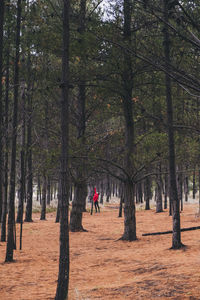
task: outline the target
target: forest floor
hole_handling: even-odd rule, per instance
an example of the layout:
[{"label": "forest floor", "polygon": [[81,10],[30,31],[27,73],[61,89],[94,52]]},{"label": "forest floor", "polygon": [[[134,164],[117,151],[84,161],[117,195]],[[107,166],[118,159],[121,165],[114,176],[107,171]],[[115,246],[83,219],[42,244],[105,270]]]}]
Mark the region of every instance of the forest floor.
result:
[{"label": "forest floor", "polygon": [[[136,217],[137,221],[137,241],[129,242],[118,240],[123,235],[123,218],[118,218],[118,205],[113,202],[103,207],[100,213],[96,213],[91,216],[88,212],[83,215],[83,225],[89,232],[70,233],[70,271],[69,300],[83,300],[103,299],[107,300],[130,299],[176,299],[180,300],[187,299],[193,300],[200,299],[200,230],[182,232],[182,242],[187,246],[180,250],[170,250],[172,238],[171,234],[154,236],[142,236],[143,233],[170,230],[172,226],[172,220],[167,211],[157,214],[154,209],[147,211],[138,206]],[[0,300],[53,300],[56,292],[58,269],[59,245],[59,224],[55,224],[55,213],[47,213],[47,221],[39,221],[40,216],[37,212],[33,216],[34,223],[24,223],[23,236],[23,249],[14,251],[14,263],[4,263],[6,247],[5,243],[0,243]],[[197,213],[199,204],[188,204],[184,204],[184,210],[181,214],[181,227],[200,226],[200,218]],[[19,243],[19,225],[17,225],[17,248]]]}]

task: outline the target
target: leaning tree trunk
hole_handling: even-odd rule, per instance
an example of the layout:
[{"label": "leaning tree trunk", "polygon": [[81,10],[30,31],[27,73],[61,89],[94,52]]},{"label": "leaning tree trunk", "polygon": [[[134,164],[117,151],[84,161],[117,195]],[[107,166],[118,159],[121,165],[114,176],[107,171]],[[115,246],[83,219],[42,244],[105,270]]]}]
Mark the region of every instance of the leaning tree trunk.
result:
[{"label": "leaning tree trunk", "polygon": [[178,197],[177,186],[176,181],[175,158],[174,132],[173,123],[173,110],[171,90],[171,80],[169,75],[170,73],[170,41],[168,29],[168,17],[169,13],[168,8],[168,0],[164,0],[164,32],[163,30],[164,38],[164,43],[165,65],[166,71],[165,76],[166,94],[166,98],[168,125],[168,136],[169,162],[170,184],[170,196],[172,205],[173,223],[172,247],[172,249],[178,249],[182,247],[181,239],[180,216],[180,203]]},{"label": "leaning tree trunk", "polygon": [[[133,78],[131,61],[131,57],[128,52],[124,52],[124,67],[122,79],[123,81],[124,89],[123,104],[125,121],[126,137],[125,149],[126,153],[125,162],[125,168],[129,178],[126,178],[124,185],[124,231],[122,239],[131,241],[136,240],[136,224],[135,211],[134,188],[134,184],[130,179],[132,171],[132,160],[131,158],[134,152],[134,127],[132,105],[132,100]],[[131,12],[132,12],[130,0],[124,0],[124,41],[127,46],[131,47]]]},{"label": "leaning tree trunk", "polygon": [[9,199],[8,218],[8,233],[7,242],[6,257],[4,261],[9,262],[13,261],[13,251],[15,247],[14,233],[15,223],[15,189],[16,173],[15,175],[16,169],[16,148],[17,134],[18,112],[18,98],[19,76],[19,61],[20,53],[19,55],[20,43],[20,38],[21,16],[21,10],[22,12],[21,4],[21,0],[18,0],[17,5],[17,16],[16,39],[16,53],[15,62],[14,85],[14,104],[13,111],[12,134],[12,143],[11,160],[10,183]]},{"label": "leaning tree trunk", "polygon": [[[82,214],[85,210],[87,193],[87,184],[85,178],[85,163],[83,159],[77,167],[76,174],[76,181],[74,187],[74,198],[72,202],[72,208],[70,216],[70,231],[83,231],[82,220]],[[78,120],[77,129],[77,133],[81,149],[83,154],[85,146],[85,129],[86,125],[85,106],[86,97],[85,82],[83,76],[86,76],[82,74],[80,76],[80,82],[78,88],[79,95],[78,96],[78,101],[77,106],[79,119]],[[80,46],[80,64],[82,69],[84,70],[86,65],[85,60],[84,38],[85,28],[86,4],[86,0],[81,0],[80,5],[80,13],[79,26],[80,40],[79,38]]]},{"label": "leaning tree trunk", "polygon": [[69,230],[68,221],[69,199],[69,180],[67,172],[69,165],[68,159],[69,137],[69,96],[69,22],[70,0],[63,0],[64,5],[63,10],[63,45],[62,68],[62,85],[61,83],[62,90],[61,113],[61,167],[60,171],[61,175],[61,188],[60,211],[60,247],[59,270],[57,288],[55,300],[66,300],[68,297],[69,273]]}]

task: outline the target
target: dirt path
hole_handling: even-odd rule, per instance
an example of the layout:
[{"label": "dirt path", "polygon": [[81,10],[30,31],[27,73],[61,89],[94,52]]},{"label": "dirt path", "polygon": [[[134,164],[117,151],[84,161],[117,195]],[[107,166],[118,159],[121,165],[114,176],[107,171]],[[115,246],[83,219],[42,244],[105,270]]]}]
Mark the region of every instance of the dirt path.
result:
[{"label": "dirt path", "polygon": [[[142,233],[168,230],[171,229],[171,219],[166,211],[157,215],[154,210],[148,211],[137,211],[137,232],[138,240],[134,242],[128,242],[118,241],[123,232],[123,220],[117,217],[118,211],[113,204],[104,209],[102,213],[91,216],[88,212],[84,214],[83,223],[88,232],[78,233],[70,233],[70,283],[69,300],[82,299],[103,299],[107,300],[130,299],[188,299],[192,300],[200,299],[200,230],[186,232],[182,233],[182,241],[187,247],[182,250],[168,250],[171,246],[171,235],[166,235],[142,237]],[[14,252],[15,263],[4,264],[6,243],[0,243],[0,300],[53,300],[55,295],[57,281],[59,248],[59,224],[55,224],[55,214],[50,212],[47,216],[47,221],[40,221],[38,213],[33,215],[34,223],[24,223],[23,250]],[[200,219],[196,215],[197,207],[193,204],[186,204],[181,215],[182,227],[200,226]]]}]

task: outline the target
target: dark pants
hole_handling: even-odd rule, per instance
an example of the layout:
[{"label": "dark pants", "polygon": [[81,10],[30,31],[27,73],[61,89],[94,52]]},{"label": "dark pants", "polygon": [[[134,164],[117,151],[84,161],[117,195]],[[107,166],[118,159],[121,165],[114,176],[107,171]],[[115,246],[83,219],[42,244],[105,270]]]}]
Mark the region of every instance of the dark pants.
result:
[{"label": "dark pants", "polygon": [[100,213],[100,209],[98,201],[96,201],[94,202],[95,206],[95,209],[97,213],[97,208]]}]

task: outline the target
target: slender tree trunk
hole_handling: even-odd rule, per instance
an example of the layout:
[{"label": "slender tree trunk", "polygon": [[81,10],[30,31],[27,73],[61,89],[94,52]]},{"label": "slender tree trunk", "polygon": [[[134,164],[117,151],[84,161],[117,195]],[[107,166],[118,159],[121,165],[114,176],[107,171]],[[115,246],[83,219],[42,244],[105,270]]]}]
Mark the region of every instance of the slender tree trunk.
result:
[{"label": "slender tree trunk", "polygon": [[124,189],[122,184],[121,183],[120,197],[119,213],[118,217],[122,217],[122,213],[124,200]]},{"label": "slender tree trunk", "polygon": [[167,209],[167,200],[169,187],[168,184],[168,174],[165,174],[164,181],[164,209]]},{"label": "slender tree trunk", "polygon": [[[27,177],[27,201],[26,205],[25,222],[32,222],[32,211],[33,191],[33,184],[32,155],[32,98],[30,94],[30,78],[29,76],[28,98],[27,96],[28,101],[28,105],[27,110],[28,110],[27,129]],[[31,67],[30,54],[29,53],[28,64],[28,69],[29,75],[30,77]]]},{"label": "slender tree trunk", "polygon": [[200,168],[198,174],[199,172],[198,176],[199,174],[199,215],[200,213]]},{"label": "slender tree trunk", "polygon": [[178,197],[177,186],[176,182],[175,159],[174,133],[173,124],[173,110],[171,90],[171,80],[169,75],[170,73],[170,41],[167,23],[168,23],[168,13],[169,15],[168,6],[168,0],[164,0],[164,32],[163,30],[164,38],[164,42],[165,64],[166,72],[165,76],[166,84],[166,102],[167,106],[168,128],[168,135],[169,157],[169,161],[170,183],[170,194],[172,206],[173,222],[172,248],[173,249],[178,249],[182,247],[181,239],[180,216],[180,203]]},{"label": "slender tree trunk", "polygon": [[[177,182],[178,194],[179,202],[180,200],[181,212],[183,209],[183,186],[182,173],[180,172],[177,177]],[[181,169],[180,170],[181,172]]]},{"label": "slender tree trunk", "polygon": [[[6,56],[6,81],[5,102],[5,150],[4,169],[5,169],[4,176],[4,195],[1,220],[1,241],[4,242],[6,241],[6,229],[7,209],[8,188],[8,166],[9,148],[8,127],[8,119],[9,103],[9,99],[10,79],[10,46],[9,42],[8,43],[7,47]],[[10,9],[10,5],[7,6],[7,12],[9,16]],[[10,26],[8,29],[8,41],[10,38]],[[3,17],[0,17],[1,21],[3,21]],[[2,46],[1,42],[0,43]]]},{"label": "slender tree trunk", "polygon": [[196,172],[194,169],[193,174],[193,199],[195,199],[196,189],[196,178],[195,174],[196,176]]},{"label": "slender tree trunk", "polygon": [[110,177],[108,174],[106,177],[106,202],[109,202],[109,200],[111,196],[111,188]]},{"label": "slender tree trunk", "polygon": [[48,175],[47,180],[47,205],[50,205],[51,199],[51,185],[50,178]]},{"label": "slender tree trunk", "polygon": [[22,12],[21,4],[21,0],[18,0],[17,5],[17,15],[16,38],[16,53],[15,62],[14,85],[14,104],[13,111],[12,134],[12,145],[11,160],[10,183],[9,199],[8,218],[8,230],[7,245],[5,262],[13,262],[13,251],[15,247],[14,228],[15,230],[15,189],[16,173],[15,175],[16,169],[16,146],[17,134],[18,112],[18,97],[19,75],[19,58],[20,38],[21,16],[21,10]]},{"label": "slender tree trunk", "polygon": [[3,0],[1,1],[0,2],[0,219],[1,221],[2,212],[3,194],[2,195],[3,188],[2,190],[3,184],[3,160],[3,133],[2,129],[3,125],[3,110],[2,112],[3,106],[3,95],[2,91],[3,79],[2,81],[3,73],[3,35],[4,15],[4,0]]},{"label": "slender tree trunk", "polygon": [[21,162],[21,172],[20,177],[21,175],[20,182],[20,195],[18,205],[18,209],[17,218],[16,222],[22,224],[23,222],[23,214],[24,206],[25,188],[25,83],[23,83],[22,100],[22,115],[23,113],[22,122],[21,143],[20,164]]},{"label": "slender tree trunk", "polygon": [[143,203],[143,195],[142,186],[142,182],[139,182],[137,185],[137,189],[138,199],[138,203]]},{"label": "slender tree trunk", "polygon": [[[184,186],[185,200],[185,202],[188,202],[189,186],[188,188],[189,185],[188,182],[188,175],[187,174],[185,175]],[[187,170],[187,167],[186,168]]]},{"label": "slender tree trunk", "polygon": [[161,170],[161,164],[159,164],[159,168],[157,178],[157,191],[156,206],[156,213],[163,212],[163,208],[162,193],[162,185]]},{"label": "slender tree trunk", "polygon": [[41,211],[41,215],[40,220],[46,220],[46,206],[47,186],[46,174],[44,172],[43,178],[42,193]]},{"label": "slender tree trunk", "polygon": [[58,223],[60,220],[60,208],[61,194],[61,181],[59,178],[58,189],[57,197],[58,201],[57,208],[56,218],[55,222]]},{"label": "slender tree trunk", "polygon": [[37,180],[37,201],[39,201],[41,205],[41,189],[40,175],[38,175]]},{"label": "slender tree trunk", "polygon": [[100,185],[100,204],[103,204],[104,191],[103,180]]},{"label": "slender tree trunk", "polygon": [[69,180],[67,172],[69,164],[68,159],[69,132],[69,106],[68,102],[69,92],[69,20],[70,0],[63,0],[64,5],[63,10],[63,46],[62,69],[62,85],[61,83],[62,91],[61,116],[61,138],[62,136],[61,145],[61,188],[60,211],[60,248],[59,269],[57,289],[56,293],[55,300],[66,300],[68,297],[69,273],[69,231],[68,220],[69,198]]},{"label": "slender tree trunk", "polygon": [[146,176],[145,185],[144,193],[145,199],[145,210],[150,210],[150,206],[151,190],[151,184],[149,176],[147,178]]}]

